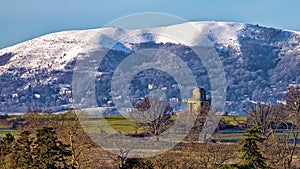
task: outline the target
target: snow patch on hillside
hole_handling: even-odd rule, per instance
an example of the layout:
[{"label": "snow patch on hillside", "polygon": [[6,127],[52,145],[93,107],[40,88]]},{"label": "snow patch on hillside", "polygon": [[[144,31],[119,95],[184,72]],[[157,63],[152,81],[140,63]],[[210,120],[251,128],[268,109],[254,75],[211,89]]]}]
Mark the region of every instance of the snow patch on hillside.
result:
[{"label": "snow patch on hillside", "polygon": [[83,31],[67,31],[50,34],[21,43],[17,45],[0,50],[0,56],[6,53],[13,53],[14,55],[9,61],[7,65],[0,67],[1,71],[2,72],[9,67],[33,69],[39,68],[38,69],[46,68],[50,70],[59,70],[63,69],[66,64],[74,58],[81,49],[83,44],[84,44],[95,34],[95,30],[87,30]]}]

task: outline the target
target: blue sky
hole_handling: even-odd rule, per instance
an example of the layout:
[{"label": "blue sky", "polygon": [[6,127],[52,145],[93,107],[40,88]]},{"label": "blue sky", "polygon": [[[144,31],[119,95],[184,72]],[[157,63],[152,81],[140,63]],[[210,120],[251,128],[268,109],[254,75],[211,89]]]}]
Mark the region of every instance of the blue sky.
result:
[{"label": "blue sky", "polygon": [[162,12],[172,14],[183,18],[190,21],[222,21],[239,22],[257,24],[265,26],[295,30],[300,30],[300,22],[299,13],[300,1],[296,0],[253,0],[249,1],[241,0],[187,0],[183,1],[171,0],[1,0],[0,5],[0,49],[45,34],[65,30],[98,28],[113,20],[126,15],[143,12]]}]

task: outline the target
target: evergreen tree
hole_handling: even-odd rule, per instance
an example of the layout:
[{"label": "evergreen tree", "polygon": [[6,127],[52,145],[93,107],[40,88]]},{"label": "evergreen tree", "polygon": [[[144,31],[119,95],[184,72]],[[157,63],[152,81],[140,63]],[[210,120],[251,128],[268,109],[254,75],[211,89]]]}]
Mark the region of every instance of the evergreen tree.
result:
[{"label": "evergreen tree", "polygon": [[67,162],[67,158],[71,156],[71,152],[68,150],[68,146],[59,141],[53,128],[45,127],[41,129],[37,130],[33,133],[27,131],[23,131],[20,135],[16,141],[13,136],[14,135],[8,134],[0,140],[1,164],[0,163],[1,168],[16,168],[20,169],[35,168],[51,169],[66,168],[68,167]]},{"label": "evergreen tree", "polygon": [[5,166],[6,161],[7,157],[7,155],[11,153],[12,151],[11,146],[15,139],[13,135],[11,133],[7,133],[0,141],[0,166]]},{"label": "evergreen tree", "polygon": [[34,160],[35,166],[39,168],[49,168],[53,169],[60,168],[66,168],[67,166],[66,162],[66,158],[71,155],[70,151],[69,151],[67,146],[57,139],[55,131],[53,128],[45,127],[37,131],[36,135],[36,139],[34,143],[35,146],[33,151],[35,159]]},{"label": "evergreen tree", "polygon": [[265,161],[265,159],[261,153],[259,149],[258,144],[263,142],[266,139],[262,137],[262,133],[260,128],[258,127],[254,127],[248,130],[247,130],[243,138],[241,139],[239,143],[242,147],[241,147],[240,151],[242,154],[242,156],[241,156],[244,161],[240,168],[256,169],[258,168],[263,169],[268,168],[264,161]]},{"label": "evergreen tree", "polygon": [[9,157],[9,160],[11,161],[8,162],[11,168],[31,168],[33,164],[33,155],[32,153],[33,139],[31,135],[31,132],[27,131],[23,131],[20,135],[20,136],[15,142],[12,146],[12,151]]}]

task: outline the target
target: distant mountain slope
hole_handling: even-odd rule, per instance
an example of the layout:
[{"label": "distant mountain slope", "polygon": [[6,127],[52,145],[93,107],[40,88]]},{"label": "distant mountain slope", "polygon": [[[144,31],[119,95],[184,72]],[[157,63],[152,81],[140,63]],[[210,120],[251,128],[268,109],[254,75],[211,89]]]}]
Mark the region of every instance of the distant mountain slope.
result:
[{"label": "distant mountain slope", "polygon": [[[72,79],[72,72],[78,53],[83,52],[82,48],[93,37],[100,32],[109,39],[98,45],[109,47],[110,43],[117,37],[123,41],[115,44],[99,67],[99,74],[96,80],[97,86],[97,99],[99,106],[111,106],[110,81],[113,72],[121,61],[131,53],[139,49],[154,48],[163,49],[174,53],[187,63],[197,78],[198,86],[204,86],[209,92],[210,88],[209,79],[205,68],[189,47],[181,44],[171,37],[160,36],[169,31],[184,31],[185,23],[166,27],[154,28],[142,30],[126,30],[115,28],[103,28],[91,30],[67,31],[50,34],[37,38],[0,50],[0,112],[24,112],[30,108],[53,109],[58,111],[72,103],[71,83]],[[300,36],[298,32],[261,27],[257,25],[253,25],[237,23],[211,22],[191,22],[199,30],[190,39],[188,46],[195,46],[197,37],[205,35],[215,47],[223,64],[227,80],[227,100],[226,111],[242,112],[248,101],[260,100],[274,102],[281,99],[290,84],[300,84]],[[174,87],[175,81],[168,74],[155,70],[146,70],[138,75],[133,81],[132,96],[138,98],[149,92],[147,85],[151,83],[158,88],[164,88],[169,99],[177,100],[179,90]]]}]

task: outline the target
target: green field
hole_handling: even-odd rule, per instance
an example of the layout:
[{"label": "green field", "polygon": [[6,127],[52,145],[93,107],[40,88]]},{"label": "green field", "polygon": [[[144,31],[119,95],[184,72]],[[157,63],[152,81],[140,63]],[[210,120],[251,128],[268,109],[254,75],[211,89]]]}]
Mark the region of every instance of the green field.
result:
[{"label": "green field", "polygon": [[[92,132],[98,133],[101,129],[107,133],[112,134],[119,133],[125,135],[136,134],[140,134],[144,132],[143,128],[138,126],[136,123],[125,117],[121,116],[107,116],[89,115],[85,115],[84,119],[84,123],[80,124],[87,127],[83,129],[85,129],[87,133],[94,133]],[[222,141],[223,142],[235,142],[239,140],[243,136],[244,130],[242,129],[228,129],[222,130],[217,131],[212,137],[213,139]],[[225,122],[230,124],[234,126],[238,126],[246,123],[247,117],[245,116],[223,116],[222,118]],[[0,123],[0,137],[4,137],[6,133],[11,133],[17,136],[20,131],[13,129],[6,125]],[[64,116],[63,114],[59,114],[54,116],[56,120],[66,120],[63,118],[69,118],[69,116]],[[45,115],[37,115],[36,117],[43,120],[47,121],[49,117]],[[10,117],[19,118],[27,118],[23,115],[15,115]],[[176,115],[171,119],[176,120]],[[283,132],[278,134],[284,134]]]},{"label": "green field", "polygon": [[245,124],[247,119],[247,116],[222,116],[222,119],[228,123],[235,126],[236,125],[241,124]]},{"label": "green field", "polygon": [[113,134],[118,132],[125,135],[132,134],[140,133],[143,132],[142,128],[140,127],[134,122],[122,116],[107,116],[89,115],[85,115],[85,116],[78,119],[81,119],[80,122],[84,129],[89,133],[97,132],[101,131],[105,131],[106,133]]},{"label": "green field", "polygon": [[113,128],[118,131],[122,134],[132,134],[136,133],[136,129],[138,133],[143,132],[142,128],[139,128],[137,124],[134,122],[122,116],[105,116],[105,120],[107,120],[108,124]]},{"label": "green field", "polygon": [[[98,116],[91,115],[87,117],[87,120],[90,127],[89,126],[89,130],[93,130],[93,128],[98,129],[103,124],[105,124],[102,122],[107,122],[111,128],[112,129],[105,129],[106,133],[107,131],[110,133],[120,132],[120,133],[125,135],[130,134],[140,133],[143,132],[142,128],[139,128],[137,124],[130,120],[122,116],[104,116],[104,118],[101,118]],[[0,124],[0,136],[2,137],[7,133],[17,134],[18,132],[17,130],[13,129],[6,125],[2,124]],[[48,117],[47,117],[43,115],[38,115],[37,118],[47,120]],[[24,118],[24,116],[17,116],[20,118]],[[59,120],[59,116],[61,115],[56,115],[58,118]]]},{"label": "green field", "polygon": [[18,132],[16,130],[12,129],[8,126],[1,124],[0,125],[0,137],[6,136],[5,135],[6,133],[10,133],[15,134]]},{"label": "green field", "polygon": [[[103,122],[106,122],[112,128],[105,128],[105,132],[112,133],[119,132],[122,134],[126,135],[131,134],[142,133],[143,129],[136,124],[136,123],[125,117],[121,116],[105,116],[101,117],[96,115],[88,115],[85,119],[88,124],[88,128],[90,131],[94,129],[97,130],[98,127],[98,130],[100,126],[104,124]],[[223,116],[222,119],[228,123],[233,125],[237,125],[246,122],[246,117],[244,116]],[[1,124],[0,125],[0,136],[4,136],[4,135],[9,132],[14,133],[18,132],[16,130],[12,129],[5,125]],[[38,118],[47,118],[46,116],[42,115],[38,115]],[[237,134],[233,134],[234,136],[232,137],[236,138]],[[17,117],[24,118],[24,116],[23,116],[19,116]],[[176,116],[171,119],[176,119]],[[58,118],[61,115],[57,115]],[[224,136],[223,134],[220,135]],[[228,136],[230,135],[225,135]]]},{"label": "green field", "polygon": [[[115,133],[115,131],[117,131],[121,133],[126,135],[129,134],[135,134],[137,130],[137,133],[142,133],[143,129],[138,127],[136,123],[122,116],[104,116],[104,119],[97,118],[97,116],[89,116],[88,122],[92,125],[98,126],[102,124],[98,122],[105,119],[105,121],[115,130],[109,129],[104,129],[110,133]],[[240,130],[237,134],[235,131],[229,132],[231,131],[224,133],[222,132],[217,134],[214,138],[220,137],[225,141],[234,141],[234,142],[240,139],[243,134]],[[228,123],[235,126],[239,124],[242,124],[246,122],[246,117],[244,116],[223,116],[222,119]],[[176,120],[176,117],[171,118]]]}]

